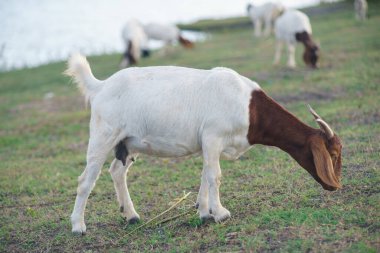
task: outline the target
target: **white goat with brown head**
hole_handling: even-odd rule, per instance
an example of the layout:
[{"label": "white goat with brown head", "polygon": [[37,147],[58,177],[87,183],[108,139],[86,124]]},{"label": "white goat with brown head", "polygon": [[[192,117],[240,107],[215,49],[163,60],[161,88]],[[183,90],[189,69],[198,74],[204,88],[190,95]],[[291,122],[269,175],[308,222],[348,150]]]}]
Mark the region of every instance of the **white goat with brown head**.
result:
[{"label": "white goat with brown head", "polygon": [[312,68],[316,68],[319,55],[319,48],[312,38],[312,30],[311,25],[309,19],[307,15],[297,10],[287,10],[276,20],[275,25],[275,34],[277,42],[274,63],[276,66],[280,61],[283,44],[286,43],[288,51],[288,59],[287,66],[291,68],[295,68],[296,64],[295,57],[295,51],[297,42],[301,42],[304,46],[304,50],[303,59],[306,65]]},{"label": "white goat with brown head", "polygon": [[312,110],[311,111],[321,129],[316,129],[306,125],[264,93],[258,84],[230,69],[216,68],[209,70],[165,66],[138,68],[130,68],[119,71],[104,81],[97,80],[92,74],[89,64],[83,56],[75,55],[69,59],[67,74],[74,77],[80,89],[91,105],[90,136],[87,153],[87,165],[79,180],[74,208],[71,218],[73,233],[85,233],[84,211],[89,194],[93,188],[108,154],[115,148],[115,158],[111,165],[110,170],[117,194],[120,209],[129,222],[135,222],[140,218],[135,210],[128,191],[126,181],[126,174],[133,161],[133,157],[140,153],[162,157],[177,157],[200,153],[203,157],[203,168],[197,202],[200,218],[212,218],[217,222],[230,218],[230,212],[221,204],[219,193],[221,179],[220,158],[236,159],[255,144],[275,146],[290,154],[325,190],[335,190],[340,187],[341,163],[341,141],[326,123]]}]

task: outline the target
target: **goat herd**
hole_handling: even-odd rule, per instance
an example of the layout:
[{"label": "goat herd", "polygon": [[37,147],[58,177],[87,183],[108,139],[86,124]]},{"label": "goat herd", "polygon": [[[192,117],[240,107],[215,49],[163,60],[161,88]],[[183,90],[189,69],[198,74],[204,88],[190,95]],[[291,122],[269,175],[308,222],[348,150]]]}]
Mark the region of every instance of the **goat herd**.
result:
[{"label": "goat herd", "polygon": [[[201,219],[214,219],[217,223],[230,217],[230,212],[220,203],[219,188],[221,181],[220,159],[236,159],[255,144],[275,146],[287,153],[317,181],[324,189],[332,191],[341,188],[341,141],[328,124],[309,106],[309,110],[320,128],[313,128],[303,123],[266,94],[257,83],[239,74],[233,70],[219,67],[207,70],[170,66],[139,67],[121,69],[106,80],[99,80],[94,77],[89,64],[84,56],[76,54],[69,58],[66,74],[73,77],[86,100],[91,106],[90,135],[87,153],[87,163],[84,171],[80,176],[74,208],[71,216],[72,232],[82,234],[86,232],[84,217],[86,203],[109,153],[114,150],[115,157],[109,169],[113,180],[121,213],[131,224],[141,219],[135,209],[127,187],[127,172],[139,153],[160,157],[179,157],[197,154],[203,155],[203,167],[200,187],[196,204]],[[312,41],[310,21],[305,14],[296,10],[285,10],[281,5],[268,3],[260,7],[249,5],[247,10],[255,25],[255,36],[261,36],[261,23],[265,25],[263,36],[269,36],[273,20],[277,46],[274,63],[279,63],[282,44],[287,43],[289,53],[288,66],[295,67],[294,53],[296,41],[302,42],[305,47],[304,60],[308,66],[316,68],[318,58],[318,46]],[[126,66],[136,63],[142,55],[148,54],[146,41],[150,38],[159,39],[169,43],[177,40],[187,47],[193,47],[192,43],[181,36],[179,29],[174,26],[164,26],[156,24],[142,25],[137,20],[130,20],[122,31],[127,48],[121,65]]]},{"label": "goat herd", "polygon": [[[287,9],[281,4],[268,2],[260,6],[247,5],[247,13],[254,26],[254,36],[259,37],[263,36],[268,37],[274,29],[276,40],[276,49],[273,64],[276,65],[280,62],[282,48],[285,42],[287,46],[288,56],[287,67],[292,68],[296,68],[295,54],[296,42],[302,43],[304,47],[303,59],[306,65],[312,68],[317,68],[317,64],[319,56],[319,46],[312,40],[312,28],[308,16],[299,10]],[[143,24],[135,19],[131,19],[125,25],[122,31],[122,37],[126,48],[119,68],[124,68],[131,65],[137,64],[141,57],[146,57],[150,55],[150,51],[148,45],[148,40],[158,40],[164,42],[165,46],[169,46],[172,43],[177,41],[186,48],[191,48],[194,46],[191,41],[183,37],[179,28],[173,25],[154,23]],[[366,0],[355,0],[354,6],[356,19],[362,21],[366,19],[368,7]],[[262,32],[262,26],[264,26],[264,32]]]}]

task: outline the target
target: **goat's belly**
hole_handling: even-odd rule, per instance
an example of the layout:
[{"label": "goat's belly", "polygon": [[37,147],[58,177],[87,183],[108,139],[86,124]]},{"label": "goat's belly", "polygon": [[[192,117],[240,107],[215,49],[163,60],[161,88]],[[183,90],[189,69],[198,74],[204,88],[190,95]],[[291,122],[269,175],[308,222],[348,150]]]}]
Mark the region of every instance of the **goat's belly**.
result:
[{"label": "goat's belly", "polygon": [[128,150],[132,153],[141,153],[154,156],[163,157],[178,157],[190,155],[199,152],[201,148],[197,143],[180,142],[177,140],[172,140],[167,138],[161,137],[147,137],[141,138],[133,137],[128,139],[126,144]]}]

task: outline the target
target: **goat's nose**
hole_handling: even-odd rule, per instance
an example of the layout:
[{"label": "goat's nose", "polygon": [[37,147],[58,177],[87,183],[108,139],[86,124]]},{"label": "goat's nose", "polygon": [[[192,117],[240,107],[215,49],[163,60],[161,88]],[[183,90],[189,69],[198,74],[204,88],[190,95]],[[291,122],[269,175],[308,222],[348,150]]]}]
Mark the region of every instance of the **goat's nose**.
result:
[{"label": "goat's nose", "polygon": [[339,189],[336,187],[325,185],[321,186],[323,187],[323,189],[330,191],[335,191]]}]

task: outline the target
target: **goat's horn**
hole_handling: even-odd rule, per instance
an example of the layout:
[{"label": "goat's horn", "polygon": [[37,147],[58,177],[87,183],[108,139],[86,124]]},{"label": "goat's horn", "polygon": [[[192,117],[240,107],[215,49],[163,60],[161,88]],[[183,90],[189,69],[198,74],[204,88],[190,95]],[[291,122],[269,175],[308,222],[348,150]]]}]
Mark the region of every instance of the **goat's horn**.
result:
[{"label": "goat's horn", "polygon": [[321,119],[321,117],[314,111],[310,105],[309,103],[308,105],[307,105],[310,112],[314,117],[316,119]]},{"label": "goat's horn", "polygon": [[319,125],[322,130],[324,131],[327,136],[328,140],[329,139],[333,138],[334,134],[333,130],[330,127],[326,122],[321,119],[316,119],[316,121]]}]

